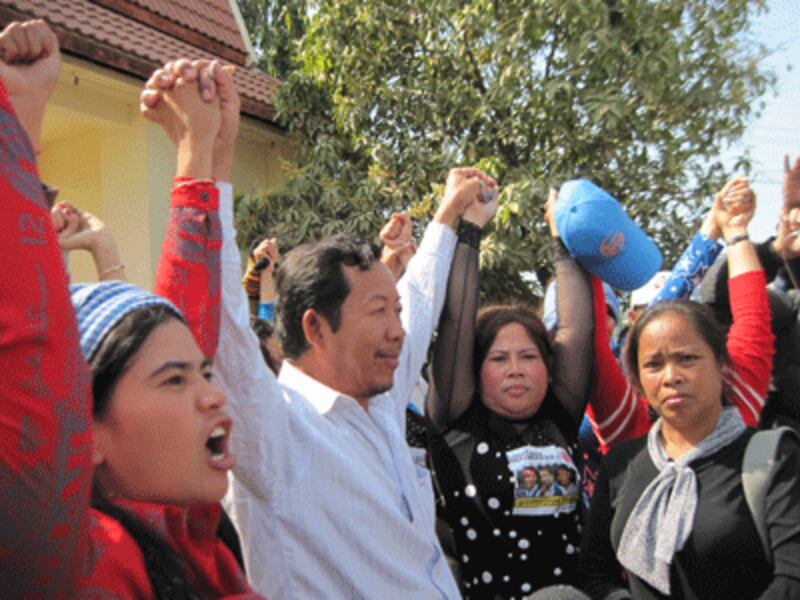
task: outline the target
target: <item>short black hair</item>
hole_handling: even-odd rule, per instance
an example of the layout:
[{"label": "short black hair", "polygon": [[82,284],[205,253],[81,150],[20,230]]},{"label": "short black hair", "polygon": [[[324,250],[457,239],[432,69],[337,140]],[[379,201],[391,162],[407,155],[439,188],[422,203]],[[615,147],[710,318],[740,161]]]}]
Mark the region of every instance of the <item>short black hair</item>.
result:
[{"label": "short black hair", "polygon": [[[725,330],[715,316],[714,312],[710,306],[687,299],[661,301],[650,307],[636,320],[628,334],[622,354],[623,367],[629,379],[638,390],[642,390],[638,361],[640,348],[639,344],[642,333],[649,323],[667,314],[676,314],[684,317],[695,331],[710,348],[715,359],[721,367],[728,366],[732,363],[726,347],[727,340]],[[722,390],[725,394],[725,385]]]},{"label": "short black hair", "polygon": [[325,317],[333,331],[337,331],[341,323],[341,306],[349,294],[350,287],[342,266],[358,267],[361,271],[368,271],[380,257],[379,248],[362,237],[345,234],[337,234],[313,243],[308,243],[297,247],[288,253],[276,274],[277,301],[276,306],[276,331],[286,357],[296,359],[308,350],[309,346],[302,328],[302,317],[308,309],[313,309]]}]

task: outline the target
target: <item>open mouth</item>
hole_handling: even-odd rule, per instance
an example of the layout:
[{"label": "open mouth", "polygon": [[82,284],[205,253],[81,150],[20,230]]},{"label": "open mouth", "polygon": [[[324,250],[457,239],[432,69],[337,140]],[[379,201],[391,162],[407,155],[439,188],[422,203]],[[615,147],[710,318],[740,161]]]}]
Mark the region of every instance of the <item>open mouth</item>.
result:
[{"label": "open mouth", "polygon": [[229,435],[231,427],[230,422],[225,422],[214,427],[207,438],[205,446],[212,466],[223,469],[227,469],[232,467],[234,463],[233,455],[229,451]]},{"label": "open mouth", "polygon": [[206,442],[206,447],[210,452],[212,460],[221,460],[224,456],[226,452],[226,440],[227,432],[223,426],[216,426]]}]

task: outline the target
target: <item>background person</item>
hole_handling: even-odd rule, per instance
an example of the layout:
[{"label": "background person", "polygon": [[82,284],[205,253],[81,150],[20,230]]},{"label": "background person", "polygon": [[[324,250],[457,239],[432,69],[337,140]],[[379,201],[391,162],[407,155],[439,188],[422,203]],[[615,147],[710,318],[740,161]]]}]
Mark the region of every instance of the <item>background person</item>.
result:
[{"label": "background person", "polygon": [[92,214],[77,207],[64,200],[55,204],[50,212],[52,223],[58,237],[59,245],[64,253],[65,263],[68,253],[78,249],[89,252],[92,257],[99,281],[119,280],[126,281],[125,267],[121,262],[117,244],[110,230],[102,221]]}]

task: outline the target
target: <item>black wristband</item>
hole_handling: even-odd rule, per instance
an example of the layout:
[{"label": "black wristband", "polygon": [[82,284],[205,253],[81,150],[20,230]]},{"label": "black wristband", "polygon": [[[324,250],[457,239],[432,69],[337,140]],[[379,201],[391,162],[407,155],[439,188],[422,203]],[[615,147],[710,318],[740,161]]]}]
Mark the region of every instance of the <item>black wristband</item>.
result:
[{"label": "black wristband", "polygon": [[744,233],[725,240],[727,246],[731,246],[739,242],[749,240],[749,235],[746,233]]},{"label": "black wristband", "polygon": [[458,227],[457,236],[458,242],[466,244],[473,248],[479,250],[483,230],[475,224],[465,220],[461,220]]}]

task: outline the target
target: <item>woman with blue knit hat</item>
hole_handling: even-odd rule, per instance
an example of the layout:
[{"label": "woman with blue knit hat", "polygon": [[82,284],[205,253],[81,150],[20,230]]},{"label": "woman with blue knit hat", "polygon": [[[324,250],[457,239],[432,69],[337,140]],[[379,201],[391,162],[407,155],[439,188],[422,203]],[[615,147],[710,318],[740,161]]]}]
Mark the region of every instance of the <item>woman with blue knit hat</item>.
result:
[{"label": "woman with blue knit hat", "polygon": [[[214,339],[196,342],[184,318],[204,319],[190,310],[185,316],[172,302],[120,281],[73,286],[70,305],[63,264],[36,171],[35,149],[45,102],[60,66],[57,40],[43,21],[11,24],[0,35],[0,49],[8,48],[0,65],[0,115],[8,127],[1,141],[0,197],[4,206],[0,237],[4,259],[0,276],[5,290],[16,290],[0,299],[0,438],[4,449],[0,457],[0,588],[7,597],[81,597],[158,598],[255,597],[231,552],[217,537],[221,498],[227,490],[227,473],[235,462],[227,447],[232,423],[225,411],[225,395],[210,380]],[[165,242],[166,262],[159,267],[160,290],[175,291],[165,277],[176,274],[204,276],[193,254],[218,251],[207,245],[197,248],[186,235],[186,216],[194,226],[213,226],[203,207],[214,202],[212,146],[220,128],[220,102],[200,100],[196,69],[182,71],[164,104],[182,114],[169,117],[178,146],[178,177],[171,201],[170,231],[176,235]],[[233,85],[217,68],[203,77],[215,77],[220,87]],[[26,59],[15,64],[15,51]]]}]

